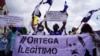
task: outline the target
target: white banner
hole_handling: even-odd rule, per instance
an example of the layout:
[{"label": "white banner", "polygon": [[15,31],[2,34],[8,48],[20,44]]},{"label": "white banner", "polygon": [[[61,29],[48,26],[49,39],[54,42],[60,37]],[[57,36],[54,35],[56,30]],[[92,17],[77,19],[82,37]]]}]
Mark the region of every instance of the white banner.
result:
[{"label": "white banner", "polygon": [[85,56],[87,54],[86,51],[86,49],[89,53],[89,55],[93,56],[93,49],[94,45],[92,40],[90,36],[89,35],[90,34],[85,35],[84,36],[82,35],[78,36],[74,35],[66,36],[49,36],[51,35],[46,36],[42,35],[44,36],[39,36],[35,35],[33,36],[25,35],[17,37],[15,42],[15,46],[13,52],[13,56]]},{"label": "white banner", "polygon": [[24,26],[24,23],[23,18],[16,16],[8,16],[0,15],[0,26],[7,26],[11,25],[15,26],[20,27]]},{"label": "white banner", "polygon": [[66,21],[68,16],[67,13],[63,13],[59,11],[47,11],[46,14],[45,20],[48,21]]}]

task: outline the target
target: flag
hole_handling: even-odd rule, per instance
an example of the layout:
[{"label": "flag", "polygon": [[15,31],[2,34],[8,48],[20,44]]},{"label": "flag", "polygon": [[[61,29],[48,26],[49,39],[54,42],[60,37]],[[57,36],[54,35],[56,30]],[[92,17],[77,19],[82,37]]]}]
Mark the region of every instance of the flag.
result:
[{"label": "flag", "polygon": [[92,16],[94,12],[98,11],[99,9],[95,10],[90,10],[87,15],[83,18],[81,22],[88,22],[91,17]]},{"label": "flag", "polygon": [[53,0],[48,0],[45,2],[42,3],[45,4],[47,3],[51,6],[53,2]]},{"label": "flag", "polygon": [[34,26],[38,24],[38,18],[42,17],[41,16],[41,13],[39,9],[41,4],[43,3],[43,0],[35,7],[35,8],[32,14],[32,22],[31,22],[33,27],[34,24]]},{"label": "flag", "polygon": [[39,9],[41,4],[42,4],[43,0],[35,7],[35,8],[32,14],[33,17],[34,15],[40,17],[41,17],[41,13]]},{"label": "flag", "polygon": [[67,11],[68,6],[66,1],[65,0],[64,9],[61,11],[62,13]]},{"label": "flag", "polygon": [[32,25],[34,25],[34,26],[38,24],[38,20],[39,21],[37,16],[33,16],[32,19]]},{"label": "flag", "polygon": [[0,15],[7,15],[8,12],[7,9],[6,5],[5,0],[0,0]]},{"label": "flag", "polygon": [[34,15],[40,17],[41,17],[41,13],[39,9],[39,7],[36,7],[32,14],[33,17]]}]

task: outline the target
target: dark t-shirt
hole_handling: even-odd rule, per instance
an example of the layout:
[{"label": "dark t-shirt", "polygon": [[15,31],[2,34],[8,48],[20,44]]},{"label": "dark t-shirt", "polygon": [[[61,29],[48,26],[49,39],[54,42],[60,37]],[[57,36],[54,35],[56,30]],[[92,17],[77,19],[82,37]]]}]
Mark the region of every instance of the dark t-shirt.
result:
[{"label": "dark t-shirt", "polygon": [[62,35],[63,31],[59,30],[55,32],[54,31],[50,31],[49,34],[52,35]]}]

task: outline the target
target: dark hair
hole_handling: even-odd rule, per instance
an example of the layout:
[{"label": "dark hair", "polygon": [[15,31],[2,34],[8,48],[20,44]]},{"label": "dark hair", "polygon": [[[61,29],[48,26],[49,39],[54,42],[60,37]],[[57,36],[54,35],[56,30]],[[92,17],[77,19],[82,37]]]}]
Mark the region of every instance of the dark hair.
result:
[{"label": "dark hair", "polygon": [[12,32],[15,33],[17,29],[15,28],[17,27],[12,27]]},{"label": "dark hair", "polygon": [[59,25],[58,24],[54,24],[53,27],[54,31],[57,31],[59,29]]},{"label": "dark hair", "polygon": [[77,31],[75,30],[79,30],[75,27],[73,27],[72,30],[72,32]]},{"label": "dark hair", "polygon": [[71,34],[71,31],[67,32],[70,34]]},{"label": "dark hair", "polygon": [[84,23],[81,29],[81,33],[88,33],[86,32],[90,33],[94,33],[92,28],[89,24],[85,23],[85,25]]}]

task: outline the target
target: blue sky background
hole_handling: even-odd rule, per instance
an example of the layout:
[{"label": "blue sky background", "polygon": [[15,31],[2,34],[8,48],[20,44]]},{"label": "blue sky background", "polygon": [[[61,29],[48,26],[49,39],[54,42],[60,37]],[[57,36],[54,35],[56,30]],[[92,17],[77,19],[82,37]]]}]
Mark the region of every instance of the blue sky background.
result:
[{"label": "blue sky background", "polygon": [[[97,9],[100,8],[100,0],[66,0],[67,1],[68,7],[69,5],[68,12],[69,16],[67,20],[67,22],[66,29],[67,27],[66,31],[68,32],[73,26],[78,27],[82,19],[87,13],[89,11],[93,9]],[[31,15],[35,7],[41,0],[6,0],[6,4],[9,11],[9,15],[18,16],[20,16],[24,18],[24,22],[25,26],[29,29],[31,28],[29,28],[31,19]],[[94,30],[100,30],[100,11],[99,11],[95,13],[94,13],[92,17],[89,21],[88,23],[92,26]],[[64,4],[64,2],[65,0],[55,0],[54,1],[50,10],[56,11],[63,10]],[[47,9],[48,11],[49,5],[47,4],[43,5],[41,5],[40,9],[42,13],[42,16],[40,21],[44,19],[43,17],[46,11]],[[50,21],[48,24],[51,29],[52,29],[52,26],[54,23],[57,23],[55,22],[52,22],[52,25]],[[60,26],[63,24],[61,22],[57,22]],[[98,15],[98,20],[96,19],[97,17]],[[47,0],[43,0],[45,1]]]}]

